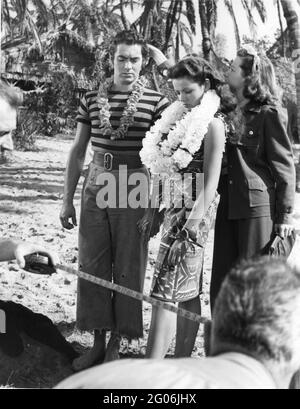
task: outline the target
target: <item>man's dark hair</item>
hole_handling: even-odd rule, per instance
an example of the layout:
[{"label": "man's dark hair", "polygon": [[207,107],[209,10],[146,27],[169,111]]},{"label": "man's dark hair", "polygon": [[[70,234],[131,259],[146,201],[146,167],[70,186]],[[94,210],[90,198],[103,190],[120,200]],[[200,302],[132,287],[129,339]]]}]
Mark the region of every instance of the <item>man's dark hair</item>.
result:
[{"label": "man's dark hair", "polygon": [[212,350],[216,344],[216,350],[213,354],[217,353],[218,345],[226,345],[239,347],[262,360],[271,360],[278,363],[295,363],[299,364],[300,360],[300,272],[287,264],[286,260],[266,257],[244,262],[231,271],[228,275],[217,298],[213,313],[212,339],[214,340]]},{"label": "man's dark hair", "polygon": [[119,32],[115,37],[113,43],[112,51],[112,55],[113,57],[115,53],[118,46],[118,45],[122,44],[133,45],[140,45],[142,49],[142,55],[144,59],[148,59],[149,55],[149,49],[148,49],[146,41],[144,39],[140,34],[133,30],[126,30]]},{"label": "man's dark hair", "polygon": [[17,109],[18,106],[22,104],[23,100],[23,95],[20,89],[16,87],[7,84],[0,80],[0,98],[2,98],[6,101],[7,101],[9,105],[13,108]]}]

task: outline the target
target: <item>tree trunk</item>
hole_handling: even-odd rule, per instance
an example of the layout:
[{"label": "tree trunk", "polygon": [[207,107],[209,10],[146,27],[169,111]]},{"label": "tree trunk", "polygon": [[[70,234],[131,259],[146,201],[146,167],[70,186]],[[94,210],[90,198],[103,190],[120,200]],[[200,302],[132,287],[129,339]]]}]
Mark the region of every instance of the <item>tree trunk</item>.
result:
[{"label": "tree trunk", "polygon": [[[300,66],[299,62],[300,56],[300,31],[299,20],[296,9],[298,3],[293,0],[281,0],[281,2],[289,33],[290,40],[292,51],[292,58],[294,62],[295,72],[296,87],[297,101],[297,117],[298,137],[299,139],[300,131]],[[296,187],[298,192],[300,192],[300,181],[299,177],[300,171],[299,172],[300,161],[300,157],[297,172],[297,176]]]},{"label": "tree trunk", "polygon": [[289,33],[291,45],[293,52],[292,58],[295,64],[295,74],[296,84],[298,113],[297,115],[298,135],[300,130],[300,67],[299,63],[300,53],[300,28],[299,21],[296,9],[297,2],[293,0],[281,0],[281,2]]},{"label": "tree trunk", "polygon": [[206,11],[206,4],[205,0],[199,0],[199,12],[201,24],[202,37],[202,41],[203,55],[206,60],[210,60],[211,44],[211,39],[209,29],[208,21]]},{"label": "tree trunk", "polygon": [[285,58],[286,56],[286,49],[285,38],[284,34],[283,23],[282,18],[280,4],[281,6],[281,1],[279,0],[277,0],[277,9],[280,26],[281,35],[282,49],[282,54]]}]

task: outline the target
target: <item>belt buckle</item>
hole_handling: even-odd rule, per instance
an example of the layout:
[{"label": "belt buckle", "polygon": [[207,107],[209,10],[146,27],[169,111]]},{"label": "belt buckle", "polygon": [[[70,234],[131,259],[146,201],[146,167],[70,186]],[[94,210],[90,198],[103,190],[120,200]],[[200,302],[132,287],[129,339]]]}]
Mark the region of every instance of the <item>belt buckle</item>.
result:
[{"label": "belt buckle", "polygon": [[104,169],[108,171],[111,171],[113,168],[113,155],[110,153],[105,153],[104,156]]}]

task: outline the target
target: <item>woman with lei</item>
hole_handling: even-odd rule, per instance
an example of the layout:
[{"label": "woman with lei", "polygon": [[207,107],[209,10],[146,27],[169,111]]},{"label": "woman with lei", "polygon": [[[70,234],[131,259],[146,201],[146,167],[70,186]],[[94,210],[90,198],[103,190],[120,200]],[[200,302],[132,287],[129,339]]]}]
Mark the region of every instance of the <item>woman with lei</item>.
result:
[{"label": "woman with lei", "polygon": [[[196,56],[188,56],[173,67],[170,71],[170,77],[173,81],[173,85],[180,98],[163,112],[162,116],[147,134],[143,142],[143,148],[140,154],[143,162],[154,176],[158,176],[161,186],[170,185],[171,199],[165,207],[161,242],[155,268],[151,296],[167,303],[179,303],[179,307],[200,314],[201,308],[199,293],[201,293],[204,250],[218,204],[217,188],[221,170],[226,138],[226,128],[225,117],[221,112],[221,100],[220,96],[221,80],[206,61]],[[166,354],[176,330],[176,315],[169,311],[153,307],[152,318],[146,356],[150,358],[163,358]],[[178,317],[175,357],[191,356],[199,326],[195,323]],[[157,206],[157,198],[153,200],[146,215],[139,223],[140,230],[148,237],[153,229],[153,206]],[[157,189],[153,186],[153,197]]]}]

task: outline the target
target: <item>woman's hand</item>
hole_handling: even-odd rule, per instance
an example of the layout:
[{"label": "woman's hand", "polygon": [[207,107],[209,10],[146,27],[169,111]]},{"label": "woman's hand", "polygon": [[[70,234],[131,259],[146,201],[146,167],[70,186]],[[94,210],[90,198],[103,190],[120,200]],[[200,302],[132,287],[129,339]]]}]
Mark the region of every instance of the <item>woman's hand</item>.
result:
[{"label": "woman's hand", "polygon": [[162,225],[164,215],[164,211],[159,212],[159,209],[156,209],[148,208],[144,216],[137,224],[139,231],[144,239],[148,241],[153,237],[157,235],[160,229],[161,223]]},{"label": "woman's hand", "polygon": [[295,229],[293,225],[287,224],[276,224],[275,227],[275,233],[279,235],[283,239],[288,237],[292,235],[292,234]]},{"label": "woman's hand", "polygon": [[174,267],[180,264],[183,259],[185,258],[188,248],[189,244],[187,242],[180,240],[175,240],[175,241],[171,247],[169,253],[168,260],[168,264],[170,267]]},{"label": "woman's hand", "polygon": [[153,217],[153,213],[148,210],[147,210],[145,214],[142,219],[138,221],[137,226],[139,231],[144,239],[147,241],[150,239],[150,233]]}]

